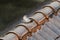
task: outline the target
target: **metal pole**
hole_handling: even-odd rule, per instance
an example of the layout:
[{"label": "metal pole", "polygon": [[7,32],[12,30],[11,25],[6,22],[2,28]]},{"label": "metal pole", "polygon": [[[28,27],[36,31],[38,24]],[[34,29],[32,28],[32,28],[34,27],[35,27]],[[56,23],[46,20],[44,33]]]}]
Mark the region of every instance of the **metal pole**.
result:
[{"label": "metal pole", "polygon": [[60,0],[56,0],[58,1],[53,2],[50,4],[44,6],[43,9],[39,10],[38,9],[35,13],[34,11],[35,14],[32,16],[28,18],[31,20],[31,21],[18,24],[16,29],[15,29],[11,31],[10,30],[8,34],[7,32],[7,35],[6,35],[0,39],[1,40],[26,40],[27,38],[27,36],[31,36],[33,32],[36,32],[38,28],[39,30],[41,26],[40,25],[45,23],[49,18],[49,17],[52,13],[56,14],[57,11],[60,7]]}]

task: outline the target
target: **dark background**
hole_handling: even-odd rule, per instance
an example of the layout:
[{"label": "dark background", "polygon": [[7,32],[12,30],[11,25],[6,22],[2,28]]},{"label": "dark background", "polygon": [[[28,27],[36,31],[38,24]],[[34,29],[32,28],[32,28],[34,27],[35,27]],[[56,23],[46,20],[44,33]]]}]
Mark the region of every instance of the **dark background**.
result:
[{"label": "dark background", "polygon": [[41,9],[41,7],[47,4],[50,4],[51,2],[51,0],[0,0],[0,36],[2,36],[10,30],[14,29],[19,22],[20,24],[20,21],[24,15],[26,15],[31,16],[31,13],[33,15],[35,11]]},{"label": "dark background", "polygon": [[[17,20],[23,16],[23,15],[28,14],[25,12],[28,12],[32,9],[36,7],[37,4],[43,2],[43,0],[42,1],[40,0],[36,1],[38,0],[0,0],[0,31],[4,30],[7,26],[7,25],[15,20]],[[45,1],[46,1],[47,0],[45,0]]]}]

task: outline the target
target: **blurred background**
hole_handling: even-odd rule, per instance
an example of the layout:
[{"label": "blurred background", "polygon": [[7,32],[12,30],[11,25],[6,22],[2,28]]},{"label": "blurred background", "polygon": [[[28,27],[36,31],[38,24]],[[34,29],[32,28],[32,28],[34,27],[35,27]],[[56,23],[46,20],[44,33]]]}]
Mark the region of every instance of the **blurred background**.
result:
[{"label": "blurred background", "polygon": [[[9,25],[11,25],[16,22],[20,19],[25,15],[29,15],[30,14],[36,10],[40,8],[41,8],[41,6],[47,3],[50,3],[51,0],[0,0],[0,33],[1,35],[3,31],[7,28],[9,28]],[[12,26],[11,27],[12,29]]]}]

